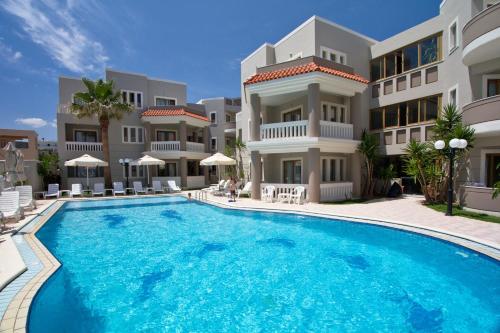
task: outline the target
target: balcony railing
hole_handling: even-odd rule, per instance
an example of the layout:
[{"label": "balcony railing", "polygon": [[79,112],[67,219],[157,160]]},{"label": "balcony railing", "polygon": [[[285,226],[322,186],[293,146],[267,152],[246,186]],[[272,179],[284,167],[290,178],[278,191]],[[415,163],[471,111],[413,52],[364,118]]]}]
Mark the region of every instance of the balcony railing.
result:
[{"label": "balcony railing", "polygon": [[[303,120],[301,121],[286,122],[261,125],[261,140],[285,139],[294,138],[302,138],[308,136],[308,120]],[[325,121],[320,121],[320,137],[330,138],[353,139],[353,125],[344,123]]]},{"label": "balcony railing", "polygon": [[152,141],[151,144],[151,151],[179,151],[180,149],[180,141]]},{"label": "balcony railing", "polygon": [[186,150],[192,152],[205,152],[205,146],[203,143],[189,142],[190,141],[186,142]]},{"label": "balcony railing", "polygon": [[102,143],[98,142],[66,142],[66,150],[68,151],[72,151],[91,152],[102,151]]},{"label": "balcony railing", "polygon": [[500,2],[487,8],[480,12],[469,21],[463,28],[462,32],[463,46],[464,48],[469,45],[472,41],[485,34],[499,27],[500,27]]},{"label": "balcony railing", "polygon": [[[341,201],[346,200],[352,198],[353,184],[352,182],[337,182],[333,183],[320,183],[320,201],[324,202],[329,201]],[[261,192],[266,186],[271,185],[275,187],[274,198],[276,199],[279,194],[284,193],[288,194],[292,192],[295,187],[300,186],[304,186],[306,190],[305,191],[305,196],[307,199],[308,184],[295,184],[273,183],[261,183]]]},{"label": "balcony railing", "polygon": [[478,100],[463,106],[463,120],[465,124],[471,125],[479,123],[491,121],[500,120],[500,112],[497,110],[500,110],[500,95],[496,95]]}]

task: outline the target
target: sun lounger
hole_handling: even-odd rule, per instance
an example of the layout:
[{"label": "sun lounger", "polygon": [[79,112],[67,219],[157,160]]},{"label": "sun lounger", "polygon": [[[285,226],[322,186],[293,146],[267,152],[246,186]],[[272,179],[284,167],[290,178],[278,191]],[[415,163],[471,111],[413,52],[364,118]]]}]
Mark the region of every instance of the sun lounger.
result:
[{"label": "sun lounger", "polygon": [[123,183],[121,182],[113,182],[113,195],[121,194],[124,195],[126,194],[124,189],[123,187]]},{"label": "sun lounger", "polygon": [[104,196],[105,192],[104,188],[104,184],[102,183],[95,183],[94,186],[94,190],[92,192],[92,196]]},{"label": "sun lounger", "polygon": [[72,188],[70,193],[70,197],[78,196],[82,196],[82,191],[83,187],[82,184],[72,184]]},{"label": "sun lounger", "polygon": [[16,221],[20,220],[23,216],[22,208],[20,207],[20,203],[19,198],[20,196],[18,191],[3,191],[0,196],[0,211],[2,215],[2,222],[6,222],[7,220],[12,219]]},{"label": "sun lounger", "polygon": [[181,188],[177,186],[174,180],[169,180],[167,183],[170,190],[174,192],[180,192],[181,190]]},{"label": "sun lounger", "polygon": [[30,185],[26,185],[22,186],[16,186],[15,190],[19,192],[19,195],[20,207],[25,210],[31,210],[36,208],[36,202],[33,198],[33,193],[32,186]]},{"label": "sun lounger", "polygon": [[134,181],[133,183],[133,187],[135,194],[135,195],[142,194],[146,194],[146,192],[144,188],[143,187],[142,182],[138,181]]},{"label": "sun lounger", "polygon": [[243,188],[244,189],[238,189],[237,191],[237,195],[239,199],[240,195],[248,195],[249,198],[251,194],[251,182],[247,182]]},{"label": "sun lounger", "polygon": [[153,190],[155,194],[158,193],[164,193],[164,190],[162,186],[161,181],[157,180],[153,180],[152,182]]},{"label": "sun lounger", "polygon": [[59,184],[49,184],[48,187],[48,191],[46,192],[44,192],[44,199],[51,198],[59,198],[60,193],[59,190]]}]

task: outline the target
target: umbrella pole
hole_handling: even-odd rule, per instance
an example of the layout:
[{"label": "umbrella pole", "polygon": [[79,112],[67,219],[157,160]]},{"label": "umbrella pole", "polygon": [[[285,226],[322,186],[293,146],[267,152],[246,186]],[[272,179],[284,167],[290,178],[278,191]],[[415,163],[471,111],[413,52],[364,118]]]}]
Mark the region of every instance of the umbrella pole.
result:
[{"label": "umbrella pole", "polygon": [[147,179],[148,185],[149,187],[151,183],[150,183],[149,168],[149,164],[147,167]]},{"label": "umbrella pole", "polygon": [[87,176],[87,191],[89,188],[89,167],[86,168]]}]

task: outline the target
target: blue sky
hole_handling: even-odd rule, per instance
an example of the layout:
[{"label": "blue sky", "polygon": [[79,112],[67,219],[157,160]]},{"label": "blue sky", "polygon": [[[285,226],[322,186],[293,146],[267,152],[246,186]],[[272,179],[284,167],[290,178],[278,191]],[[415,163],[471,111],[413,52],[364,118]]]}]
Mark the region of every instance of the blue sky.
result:
[{"label": "blue sky", "polygon": [[117,0],[111,1],[87,0],[0,0],[0,128],[36,129],[41,138],[56,139],[55,121],[58,85],[57,79],[59,75],[97,78],[102,77],[106,67],[127,71],[143,73],[149,76],[186,82],[188,86],[188,100],[193,103],[203,97],[239,96],[240,61],[265,42],[274,43],[311,16],[316,14],[378,40],[382,40],[437,15],[439,10],[439,0],[365,0],[278,1],[274,0],[154,1]]}]

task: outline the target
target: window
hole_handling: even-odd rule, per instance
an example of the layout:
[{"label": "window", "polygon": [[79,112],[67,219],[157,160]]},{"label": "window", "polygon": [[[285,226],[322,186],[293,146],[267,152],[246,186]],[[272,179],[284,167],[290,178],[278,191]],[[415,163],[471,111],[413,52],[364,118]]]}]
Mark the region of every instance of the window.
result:
[{"label": "window", "polygon": [[301,119],[302,114],[302,109],[300,108],[296,108],[296,109],[285,111],[282,114],[282,120],[283,122],[300,121]]},{"label": "window", "polygon": [[175,131],[159,130],[156,133],[156,137],[157,141],[176,141],[176,133]]},{"label": "window", "polygon": [[339,157],[321,157],[321,172],[322,182],[328,182],[345,181],[346,177],[346,159]]},{"label": "window", "polygon": [[175,98],[161,97],[155,97],[155,106],[172,106],[177,104],[175,103],[177,103]]},{"label": "window", "polygon": [[496,78],[498,79],[487,79],[487,97],[491,97],[493,96],[500,95],[500,78]]},{"label": "window", "polygon": [[[135,166],[129,165],[129,177],[132,178],[141,178],[145,176],[145,166]],[[124,177],[126,177],[126,170],[124,165],[122,168]]]},{"label": "window", "polygon": [[449,89],[448,94],[448,103],[453,105],[458,106],[457,94],[458,86],[456,85]]},{"label": "window", "polygon": [[459,41],[458,40],[458,31],[457,33],[458,18],[455,18],[455,19],[450,25],[448,29],[448,37],[449,43],[448,47],[449,53],[452,53],[458,46]]},{"label": "window", "polygon": [[210,112],[210,120],[212,124],[216,124],[216,111],[212,111],[214,112]]},{"label": "window", "polygon": [[320,49],[321,57],[328,60],[342,64],[347,64],[347,57],[345,53],[338,51],[325,47],[322,46]]},{"label": "window", "polygon": [[300,160],[286,160],[282,162],[282,164],[283,169],[282,170],[283,174],[282,175],[282,179],[283,183],[290,184],[301,184],[302,168],[302,161]]},{"label": "window", "polygon": [[97,142],[97,131],[81,130],[75,130],[74,133],[74,141],[79,142]]},{"label": "window", "polygon": [[157,166],[157,172],[159,177],[176,177],[177,175],[177,164],[174,162],[168,162],[163,166]]},{"label": "window", "polygon": [[[86,178],[87,176],[87,168],[83,167],[67,167],[67,174],[69,178]],[[103,167],[99,167],[95,168],[88,168],[88,174],[89,178],[103,177]]]},{"label": "window", "polygon": [[302,52],[299,52],[295,54],[295,55],[291,53],[289,55],[290,60],[293,60],[302,58]]},{"label": "window", "polygon": [[371,80],[375,81],[408,71],[430,63],[432,63],[441,59],[441,34],[437,34],[415,43],[409,45],[394,51],[375,59],[370,62],[370,70]]},{"label": "window", "polygon": [[330,162],[330,173],[329,171],[330,177],[329,181],[336,181],[336,163],[335,159],[331,159]]},{"label": "window", "polygon": [[144,141],[144,130],[142,127],[128,126],[123,126],[122,129],[122,139],[123,143],[143,143]]},{"label": "window", "polygon": [[348,111],[347,107],[341,104],[329,103],[324,102],[326,103],[322,103],[322,111],[321,120],[327,121],[336,122],[346,123],[348,118]]},{"label": "window", "polygon": [[497,167],[500,163],[500,154],[486,154],[486,167],[487,171],[486,184],[488,187],[492,187],[496,182],[500,181],[500,174],[498,170],[497,171]]},{"label": "window", "polygon": [[226,121],[227,122],[231,122],[231,116],[228,114],[225,115]]},{"label": "window", "polygon": [[142,92],[123,90],[122,91],[122,98],[123,102],[128,103],[133,106],[140,108],[142,107]]},{"label": "window", "polygon": [[211,140],[211,150],[213,151],[217,150],[217,139],[216,137],[212,137]]},{"label": "window", "polygon": [[370,130],[377,130],[390,127],[411,125],[427,121],[432,121],[437,119],[439,110],[441,106],[441,96],[437,95],[415,100],[386,106],[381,108],[373,109],[370,112]]}]

